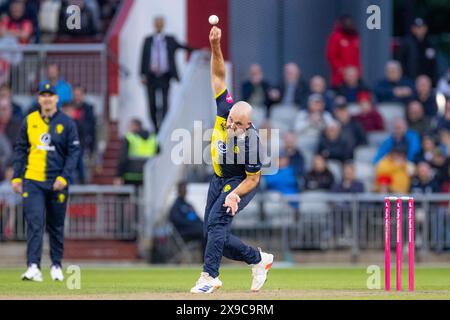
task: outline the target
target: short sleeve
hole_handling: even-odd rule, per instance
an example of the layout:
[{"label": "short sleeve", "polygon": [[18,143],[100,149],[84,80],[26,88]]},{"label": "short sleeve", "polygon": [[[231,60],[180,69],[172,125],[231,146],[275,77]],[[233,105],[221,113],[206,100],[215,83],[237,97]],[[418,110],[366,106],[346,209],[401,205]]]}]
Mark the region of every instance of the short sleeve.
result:
[{"label": "short sleeve", "polygon": [[254,134],[249,137],[246,144],[246,154],[247,158],[245,164],[245,170],[247,175],[252,175],[256,174],[260,172],[262,167],[260,156],[260,143],[259,138],[257,134]]},{"label": "short sleeve", "polygon": [[233,100],[230,94],[227,89],[226,87],[225,89],[215,96],[215,98],[217,106],[217,116],[219,116],[223,118],[227,118],[229,114],[230,110],[233,105]]}]

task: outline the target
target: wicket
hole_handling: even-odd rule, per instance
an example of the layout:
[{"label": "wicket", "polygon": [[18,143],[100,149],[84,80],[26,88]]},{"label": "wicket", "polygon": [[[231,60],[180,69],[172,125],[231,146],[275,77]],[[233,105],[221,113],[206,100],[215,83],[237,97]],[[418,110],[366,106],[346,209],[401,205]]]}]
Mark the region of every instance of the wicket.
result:
[{"label": "wicket", "polygon": [[385,235],[385,290],[390,292],[390,283],[391,263],[390,259],[391,247],[391,201],[395,201],[396,205],[396,219],[395,217],[396,225],[396,291],[402,291],[402,228],[403,224],[402,213],[402,207],[403,201],[407,201],[408,205],[408,252],[409,256],[408,263],[409,276],[408,287],[409,291],[414,291],[414,197],[399,197],[391,196],[389,197],[385,197],[384,215]]}]

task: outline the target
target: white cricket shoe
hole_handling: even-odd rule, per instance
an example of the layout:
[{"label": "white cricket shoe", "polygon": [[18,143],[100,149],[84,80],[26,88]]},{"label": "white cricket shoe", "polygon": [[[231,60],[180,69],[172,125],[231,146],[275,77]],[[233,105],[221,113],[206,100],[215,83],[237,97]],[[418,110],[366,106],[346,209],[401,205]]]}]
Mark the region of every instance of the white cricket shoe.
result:
[{"label": "white cricket shoe", "polygon": [[37,265],[35,264],[31,264],[28,268],[26,272],[22,275],[22,280],[26,280],[31,281],[41,282],[43,281],[42,274]]},{"label": "white cricket shoe", "polygon": [[202,272],[196,284],[190,291],[191,293],[200,294],[207,294],[212,293],[216,290],[220,288],[222,286],[222,282],[220,281],[218,277],[214,278],[210,277],[208,273],[204,272]]},{"label": "white cricket shoe", "polygon": [[64,280],[64,276],[61,267],[53,265],[51,268],[50,273],[52,280],[57,281],[62,281]]},{"label": "white cricket shoe", "polygon": [[251,287],[251,291],[256,292],[258,292],[263,286],[266,281],[267,277],[267,274],[273,263],[274,257],[272,254],[265,253],[260,250],[261,260],[260,262],[252,267],[252,276],[253,278]]}]

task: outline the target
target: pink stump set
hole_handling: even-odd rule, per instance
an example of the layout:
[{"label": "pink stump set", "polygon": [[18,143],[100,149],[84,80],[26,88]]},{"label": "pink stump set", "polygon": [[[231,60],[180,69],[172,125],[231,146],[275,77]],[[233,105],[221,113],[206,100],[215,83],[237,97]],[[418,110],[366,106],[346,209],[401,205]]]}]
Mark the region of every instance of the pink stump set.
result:
[{"label": "pink stump set", "polygon": [[402,213],[402,207],[403,201],[408,202],[408,247],[409,285],[409,291],[414,291],[414,197],[385,197],[385,215],[384,219],[385,231],[385,290],[390,292],[390,275],[391,264],[390,260],[391,238],[391,213],[390,209],[392,200],[396,203],[396,283],[396,291],[402,291],[402,228],[403,224]]}]

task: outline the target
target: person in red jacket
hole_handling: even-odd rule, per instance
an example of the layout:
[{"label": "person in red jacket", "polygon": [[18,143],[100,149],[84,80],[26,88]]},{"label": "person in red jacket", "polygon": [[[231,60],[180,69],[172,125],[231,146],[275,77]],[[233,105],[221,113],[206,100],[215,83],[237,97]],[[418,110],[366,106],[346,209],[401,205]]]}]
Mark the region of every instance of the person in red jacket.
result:
[{"label": "person in red jacket", "polygon": [[335,88],[343,84],[343,72],[345,68],[351,66],[356,67],[361,75],[360,50],[360,39],[351,16],[347,15],[342,15],[336,24],[335,27],[328,40],[326,52],[327,59],[331,67],[331,84],[333,88]]}]

